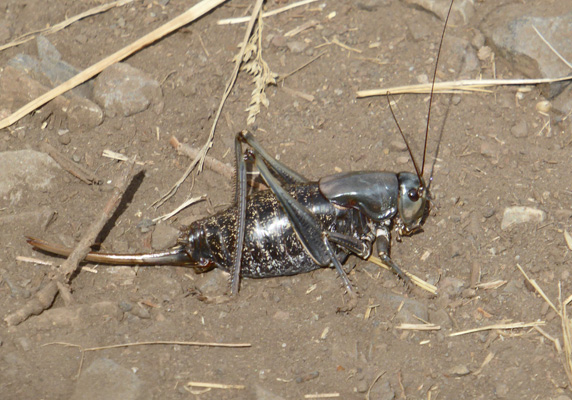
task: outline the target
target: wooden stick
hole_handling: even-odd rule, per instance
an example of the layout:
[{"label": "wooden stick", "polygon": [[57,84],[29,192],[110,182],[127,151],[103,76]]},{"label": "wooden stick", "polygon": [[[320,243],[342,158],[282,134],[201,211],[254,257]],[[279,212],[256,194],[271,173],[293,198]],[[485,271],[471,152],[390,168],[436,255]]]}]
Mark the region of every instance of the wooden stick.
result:
[{"label": "wooden stick", "polygon": [[94,183],[99,184],[101,181],[95,174],[78,164],[74,162],[61,153],[56,149],[45,141],[40,144],[40,150],[46,153],[64,169],[80,180],[87,184],[92,184]]},{"label": "wooden stick", "polygon": [[[224,163],[210,156],[206,156],[204,163],[205,167],[231,180],[233,179],[234,173],[234,168],[230,165]],[[200,150],[180,142],[175,136],[172,136],[169,141],[172,147],[176,149],[180,153],[185,155],[192,159],[196,158],[200,154]]]},{"label": "wooden stick", "polygon": [[59,270],[60,273],[55,277],[19,310],[5,317],[4,321],[10,326],[18,325],[33,315],[38,315],[51,306],[56,295],[61,291],[62,295],[67,303],[71,303],[73,300],[67,286],[73,273],[76,271],[80,263],[91,249],[91,245],[95,242],[96,237],[115,211],[132,177],[132,173],[134,166],[134,160],[122,173],[117,180],[113,193],[103,210],[101,216],[88,229],[74,250],[61,266]]},{"label": "wooden stick", "polygon": [[132,43],[84,70],[67,81],[28,103],[11,115],[0,121],[0,129],[6,128],[56,97],[74,88],[95,76],[111,65],[122,60],[159,39],[199,18],[227,0],[203,0],[175,18]]}]

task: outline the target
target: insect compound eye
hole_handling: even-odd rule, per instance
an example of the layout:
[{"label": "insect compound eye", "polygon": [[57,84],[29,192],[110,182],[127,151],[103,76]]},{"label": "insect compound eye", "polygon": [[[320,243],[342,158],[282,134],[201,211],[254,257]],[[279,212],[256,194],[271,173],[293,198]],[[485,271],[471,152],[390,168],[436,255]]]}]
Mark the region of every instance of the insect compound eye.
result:
[{"label": "insect compound eye", "polygon": [[408,191],[408,196],[411,201],[416,202],[419,200],[419,194],[417,189],[412,189]]}]

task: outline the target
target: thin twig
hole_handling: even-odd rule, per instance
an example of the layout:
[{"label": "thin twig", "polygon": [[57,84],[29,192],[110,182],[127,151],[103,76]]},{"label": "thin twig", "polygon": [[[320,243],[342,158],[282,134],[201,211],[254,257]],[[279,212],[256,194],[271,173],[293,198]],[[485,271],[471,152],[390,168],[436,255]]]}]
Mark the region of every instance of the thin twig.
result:
[{"label": "thin twig", "polygon": [[370,385],[366,394],[366,400],[369,400],[370,398],[370,394],[373,387],[376,383],[386,372],[387,371],[382,371],[376,376]]},{"label": "thin twig", "polygon": [[28,114],[60,95],[92,78],[111,65],[122,60],[159,39],[180,28],[199,18],[227,0],[203,0],[175,18],[149,33],[132,43],[84,70],[68,80],[28,103],[9,116],[0,121],[0,129],[5,128],[15,123]]},{"label": "thin twig", "polygon": [[305,63],[298,67],[294,70],[290,72],[283,75],[280,75],[278,80],[276,81],[279,82],[283,81],[287,78],[298,72],[321,57],[328,52],[327,51],[327,50],[322,52]]},{"label": "thin twig", "polygon": [[117,179],[111,196],[106,204],[97,220],[92,223],[82,237],[71,254],[62,264],[60,269],[61,273],[65,278],[66,283],[69,283],[70,277],[74,274],[78,267],[80,262],[85,259],[100,232],[111,217],[119,205],[122,198],[132,178],[132,173],[135,164],[134,159],[122,172]]},{"label": "thin twig", "polygon": [[90,184],[98,184],[102,182],[94,173],[90,171],[78,164],[74,162],[61,153],[56,149],[45,141],[40,144],[40,150],[46,153],[64,169],[85,183]]},{"label": "thin twig", "polygon": [[[233,167],[207,155],[204,162],[205,167],[217,173],[230,180],[232,180],[234,175]],[[180,142],[176,137],[172,136],[169,142],[174,149],[183,154],[193,159],[197,157],[200,154],[200,150],[192,147],[186,144]]]},{"label": "thin twig", "polygon": [[4,320],[8,326],[13,326],[18,325],[33,315],[38,315],[51,306],[58,292],[58,288],[55,281],[51,281],[39,291],[21,308],[5,317]]},{"label": "thin twig", "polygon": [[89,352],[90,351],[97,351],[109,349],[113,349],[127,347],[143,346],[156,345],[176,345],[187,346],[210,347],[219,347],[236,348],[251,347],[251,343],[226,343],[206,342],[184,341],[147,341],[143,342],[136,342],[119,344],[113,345],[101,346],[89,348],[85,348],[81,351]]}]

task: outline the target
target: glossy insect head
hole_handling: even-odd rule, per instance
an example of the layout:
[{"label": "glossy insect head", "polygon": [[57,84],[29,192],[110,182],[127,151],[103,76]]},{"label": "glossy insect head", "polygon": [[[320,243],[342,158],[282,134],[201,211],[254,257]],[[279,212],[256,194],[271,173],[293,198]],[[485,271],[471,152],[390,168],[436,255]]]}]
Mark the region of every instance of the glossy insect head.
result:
[{"label": "glossy insect head", "polygon": [[422,224],[428,203],[427,200],[427,191],[424,180],[419,178],[417,174],[406,172],[402,172],[398,174],[399,189],[398,210],[400,222],[397,227],[400,235],[410,235],[419,229]]}]

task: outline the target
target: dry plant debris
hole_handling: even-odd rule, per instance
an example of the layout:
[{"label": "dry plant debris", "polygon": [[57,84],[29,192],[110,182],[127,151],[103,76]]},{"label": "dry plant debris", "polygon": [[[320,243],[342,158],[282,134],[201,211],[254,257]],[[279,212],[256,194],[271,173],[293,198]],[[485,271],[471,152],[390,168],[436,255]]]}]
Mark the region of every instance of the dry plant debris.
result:
[{"label": "dry plant debris", "polygon": [[[572,300],[572,294],[563,300],[562,297],[562,292],[561,283],[559,283],[559,310],[553,303],[534,279],[530,279],[521,266],[517,263],[517,267],[521,272],[525,278],[537,292],[556,313],[560,317],[564,346],[563,365],[570,384],[572,385],[572,320],[568,317],[566,308]],[[553,338],[546,334],[541,330],[537,329],[542,334],[549,339],[554,342],[557,353],[562,354],[562,348],[558,340]]]},{"label": "dry plant debris", "polygon": [[256,85],[251,94],[251,100],[249,105],[246,110],[248,112],[247,125],[252,125],[255,121],[257,116],[260,112],[261,104],[268,108],[269,102],[264,89],[269,85],[275,85],[278,75],[270,70],[269,66],[262,57],[262,39],[263,25],[261,9],[258,15],[257,23],[246,45],[241,59],[236,56],[233,61],[238,64],[242,64],[241,69],[242,70],[253,76],[252,82]]}]

